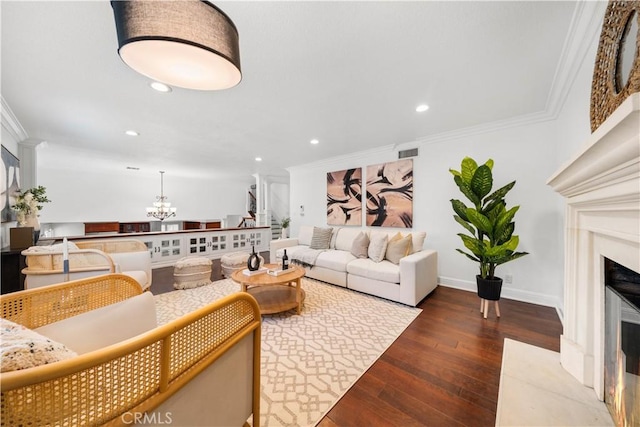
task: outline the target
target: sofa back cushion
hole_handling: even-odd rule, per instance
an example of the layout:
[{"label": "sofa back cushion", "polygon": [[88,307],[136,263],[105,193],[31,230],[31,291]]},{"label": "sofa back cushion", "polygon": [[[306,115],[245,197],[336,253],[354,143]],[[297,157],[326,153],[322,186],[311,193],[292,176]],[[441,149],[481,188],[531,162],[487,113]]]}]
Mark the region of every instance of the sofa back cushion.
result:
[{"label": "sofa back cushion", "polygon": [[155,328],[157,324],[154,296],[149,292],[145,292],[120,302],[113,304],[37,328],[35,331],[53,340],[60,342],[79,354],[85,353],[123,341]]},{"label": "sofa back cushion", "polygon": [[335,249],[346,251],[351,251],[354,241],[359,234],[363,230],[359,228],[349,228],[345,227],[339,229],[338,232],[335,243]]},{"label": "sofa back cushion", "polygon": [[298,243],[301,245],[311,246],[311,241],[312,240],[314,227],[312,226],[306,226],[302,225],[304,226],[300,226],[298,234]]}]

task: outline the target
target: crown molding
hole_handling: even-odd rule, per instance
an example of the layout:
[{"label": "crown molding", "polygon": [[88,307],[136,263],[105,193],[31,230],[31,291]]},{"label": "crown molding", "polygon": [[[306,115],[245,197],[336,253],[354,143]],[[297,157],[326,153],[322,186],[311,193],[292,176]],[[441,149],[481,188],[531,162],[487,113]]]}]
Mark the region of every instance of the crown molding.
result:
[{"label": "crown molding", "polygon": [[454,140],[510,128],[529,125],[557,119],[590,49],[594,44],[602,26],[602,22],[607,5],[607,1],[578,1],[562,48],[560,59],[554,77],[545,108],[541,111],[479,125],[431,135],[398,145],[400,150],[419,145]]},{"label": "crown molding", "polygon": [[28,139],[28,135],[4,98],[0,94],[1,107],[1,111],[2,127],[14,138],[16,142],[21,142]]},{"label": "crown molding", "polygon": [[467,138],[486,133],[494,132],[510,128],[524,126],[552,120],[554,118],[546,111],[532,113],[511,118],[458,129],[453,130],[432,135],[409,142],[398,144],[396,148],[399,150],[403,150],[416,147],[416,145],[421,145]]},{"label": "crown molding", "polygon": [[587,57],[588,50],[596,43],[602,27],[603,20],[607,5],[607,1],[579,1],[576,5],[570,26],[563,47],[560,61],[558,65],[547,101],[546,109],[554,120],[558,117],[577,76]]},{"label": "crown molding", "polygon": [[329,167],[335,167],[336,162],[341,161],[356,163],[360,161],[365,157],[372,155],[388,153],[393,153],[398,150],[399,144],[392,144],[367,150],[358,151],[353,153],[336,156],[314,162],[289,167],[285,168],[289,173],[307,169]]}]

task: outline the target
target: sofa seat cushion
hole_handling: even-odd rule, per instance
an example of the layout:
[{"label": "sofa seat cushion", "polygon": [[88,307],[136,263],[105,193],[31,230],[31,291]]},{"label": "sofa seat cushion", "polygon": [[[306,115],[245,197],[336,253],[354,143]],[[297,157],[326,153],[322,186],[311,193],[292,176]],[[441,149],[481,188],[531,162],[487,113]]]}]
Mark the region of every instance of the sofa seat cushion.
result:
[{"label": "sofa seat cushion", "polygon": [[386,282],[395,283],[400,283],[400,267],[387,260],[384,260],[380,262],[375,262],[368,258],[366,259],[355,259],[347,265],[347,273]]},{"label": "sofa seat cushion", "polygon": [[[278,249],[276,251],[276,258],[281,260],[284,254],[284,249],[285,251],[286,249],[288,258],[291,260],[291,256],[296,253],[296,251],[309,249],[309,245],[295,245],[297,246],[292,246],[284,248]],[[274,263],[275,261],[276,260],[272,260],[269,262]]]},{"label": "sofa seat cushion", "polygon": [[347,251],[337,250],[328,250],[323,252],[317,257],[315,266],[322,267],[336,271],[343,272],[347,272],[347,264],[356,259],[351,253]]}]

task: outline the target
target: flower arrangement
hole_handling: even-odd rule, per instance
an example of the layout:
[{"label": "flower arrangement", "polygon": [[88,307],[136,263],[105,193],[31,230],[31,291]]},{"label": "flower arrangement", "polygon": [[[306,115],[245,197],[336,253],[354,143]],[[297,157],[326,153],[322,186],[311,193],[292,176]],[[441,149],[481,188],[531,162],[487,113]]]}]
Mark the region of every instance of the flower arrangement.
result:
[{"label": "flower arrangement", "polygon": [[291,219],[290,217],[286,217],[282,219],[281,224],[281,228],[286,229],[289,227]]},{"label": "flower arrangement", "polygon": [[38,186],[24,191],[25,192],[18,193],[15,204],[11,206],[17,213],[17,222],[22,226],[26,224],[28,216],[37,216],[38,212],[43,208],[43,203],[47,203],[51,201],[45,196],[46,188],[42,186]]}]

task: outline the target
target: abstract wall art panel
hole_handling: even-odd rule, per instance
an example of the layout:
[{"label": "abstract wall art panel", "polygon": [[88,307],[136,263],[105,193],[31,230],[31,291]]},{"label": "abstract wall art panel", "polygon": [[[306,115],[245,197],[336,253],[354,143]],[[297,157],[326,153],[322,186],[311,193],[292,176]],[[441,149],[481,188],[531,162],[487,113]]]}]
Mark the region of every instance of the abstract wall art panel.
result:
[{"label": "abstract wall art panel", "polygon": [[1,214],[1,222],[9,222],[16,221],[16,212],[10,207],[16,203],[16,194],[20,191],[19,176],[19,172],[20,164],[17,158],[3,146],[1,146],[2,167],[0,188],[0,202],[2,207]]},{"label": "abstract wall art panel", "polygon": [[366,225],[370,226],[412,228],[413,224],[413,159],[406,159],[393,162],[367,166],[366,195]]},{"label": "abstract wall art panel", "polygon": [[345,170],[327,173],[327,225],[362,225],[362,168],[354,168]]}]

